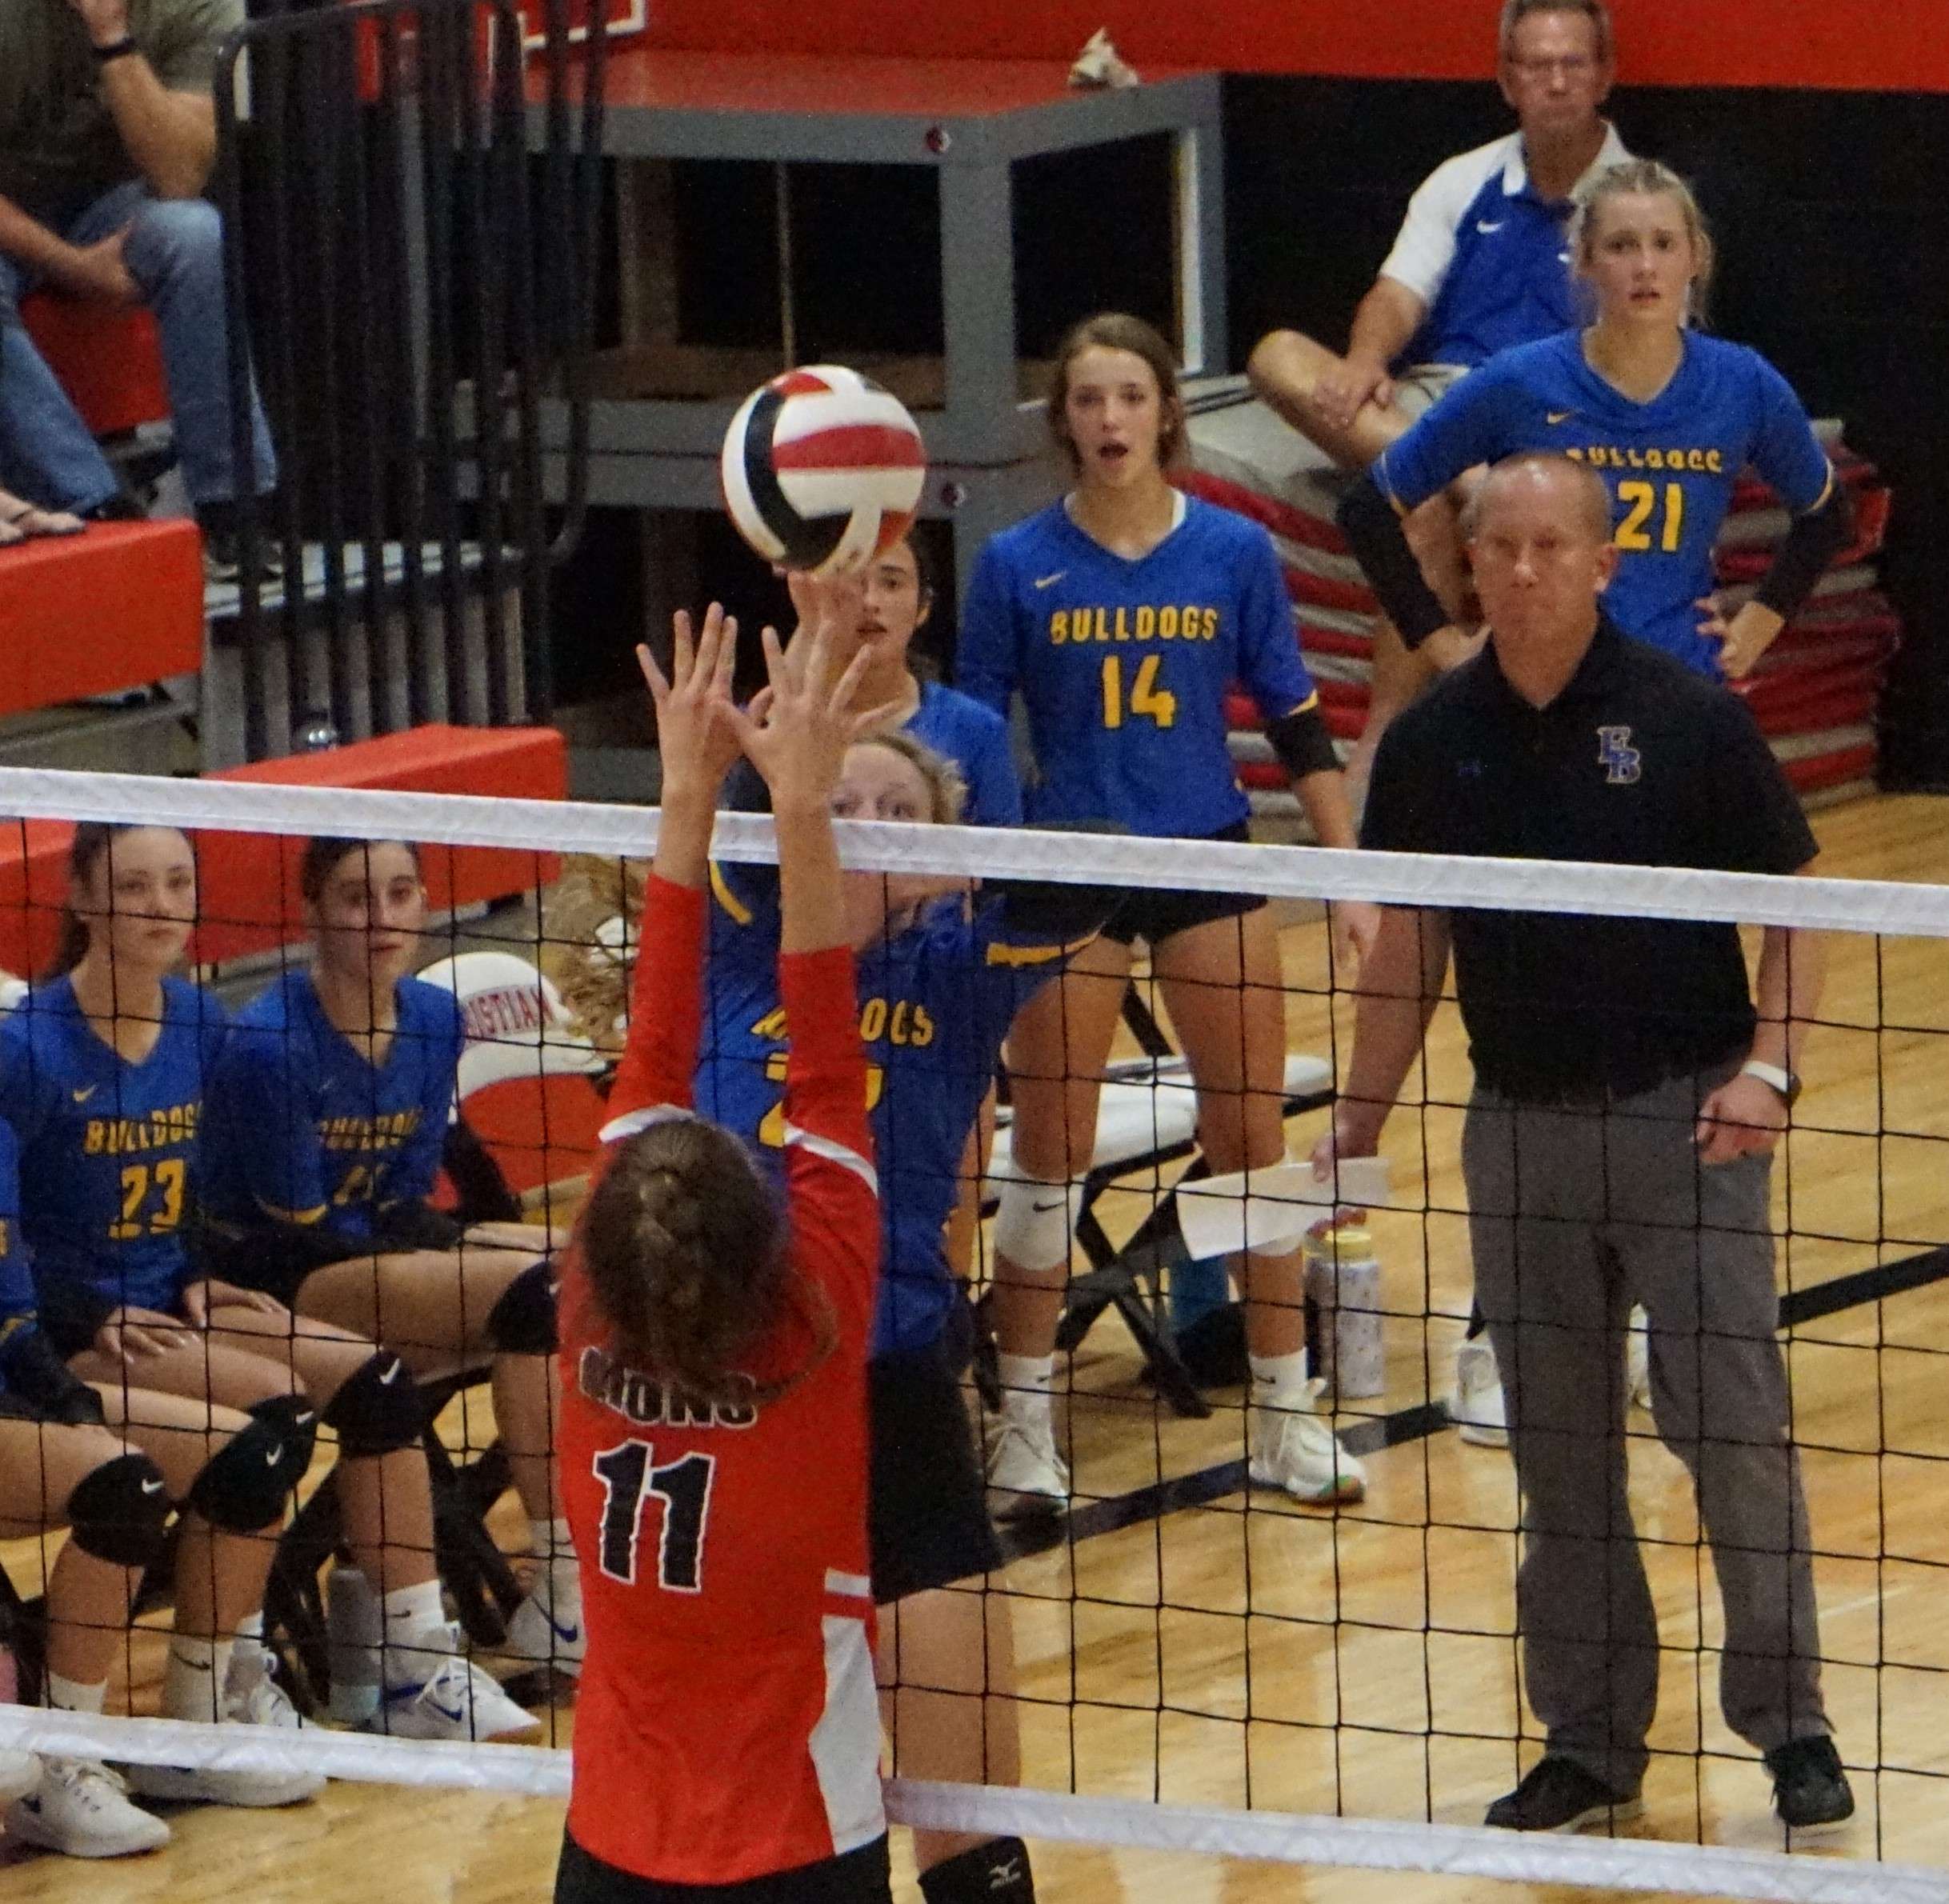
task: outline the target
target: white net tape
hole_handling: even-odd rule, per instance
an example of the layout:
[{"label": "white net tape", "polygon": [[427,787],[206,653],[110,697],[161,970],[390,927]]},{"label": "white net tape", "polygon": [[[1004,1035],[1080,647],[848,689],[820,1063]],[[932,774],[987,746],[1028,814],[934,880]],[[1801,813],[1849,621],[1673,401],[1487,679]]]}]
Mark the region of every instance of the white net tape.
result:
[{"label": "white net tape", "polygon": [[[857,870],[949,873],[1155,889],[1247,890],[1276,898],[1565,911],[1949,938],[1949,888],[1920,884],[1302,850],[974,828],[893,826],[854,822],[839,827],[842,858]],[[1458,1824],[1347,1818],[1159,1804],[1051,1791],[891,1781],[889,1814],[901,1824],[1162,1851],[1650,1893],[1705,1894],[1802,1904],[1949,1904],[1949,1873],[1891,1863],[1647,1839],[1519,1834]],[[96,819],[259,834],[405,838],[434,845],[646,858],[654,842],[657,813],[639,807],[0,768],[0,815],[17,818]],[[562,1799],[569,1790],[569,1754],[543,1747],[396,1741],[308,1726],[297,1731],[82,1715],[0,1705],[0,1746],[135,1762],[223,1769],[314,1770],[334,1778],[415,1787],[452,1787]],[[776,858],[769,818],[727,814],[720,820],[715,850],[732,861]]]},{"label": "white net tape", "polygon": [[[1479,1827],[1183,1806],[1031,1790],[892,1780],[886,1787],[888,1814],[898,1824],[942,1830],[1231,1858],[1663,1894],[1686,1893],[1788,1904],[1949,1904],[1949,1873],[1896,1864],[1825,1859],[1650,1840],[1521,1835]],[[254,1727],[93,1716],[0,1706],[0,1746],[51,1754],[214,1770],[315,1770],[331,1777],[404,1786],[453,1788],[560,1799],[570,1790],[570,1754],[546,1747],[397,1741],[311,1728],[280,1732]]]},{"label": "white net tape", "polygon": [[[1683,869],[1347,851],[1008,829],[846,822],[837,828],[844,863],[859,870],[942,873],[1165,890],[1247,891],[1276,898],[1556,911],[1949,938],[1949,886],[1907,882],[1727,873]],[[262,834],[339,835],[523,850],[645,857],[654,844],[655,810],[609,805],[0,768],[0,817],[117,821]],[[769,817],[726,814],[719,818],[714,850],[729,861],[770,862],[777,856]]]}]

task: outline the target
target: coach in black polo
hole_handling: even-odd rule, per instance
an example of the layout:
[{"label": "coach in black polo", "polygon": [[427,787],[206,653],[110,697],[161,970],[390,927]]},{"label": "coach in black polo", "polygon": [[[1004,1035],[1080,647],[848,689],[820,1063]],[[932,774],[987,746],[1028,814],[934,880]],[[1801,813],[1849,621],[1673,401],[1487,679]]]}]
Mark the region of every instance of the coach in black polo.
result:
[{"label": "coach in black polo", "polygon": [[[1809,1534],[1779,1346],[1768,1196],[1771,1154],[1795,1091],[1795,1057],[1818,1001],[1823,955],[1817,938],[1769,927],[1759,961],[1757,1014],[1735,926],[1561,914],[1391,908],[1363,974],[1355,1050],[1331,1142],[1341,1156],[1373,1154],[1442,990],[1451,950],[1476,1078],[1463,1138],[1477,1289],[1504,1378],[1525,1533],[1518,1605],[1527,1697],[1547,1730],[1545,1756],[1487,1819],[1515,1829],[1560,1829],[1635,1810],[1659,1686],[1658,1625],[1627,1500],[1623,1340],[1633,1300],[1649,1311],[1652,1398],[1659,1435],[1691,1472],[1724,1602],[1721,1702],[1731,1726],[1763,1754],[1782,1819],[1803,1826],[1847,1817],[1853,1802],[1823,1707]],[[1590,470],[1563,458],[1522,456],[1491,473],[1468,526],[1471,564],[1491,635],[1487,647],[1396,719],[1377,753],[1362,839],[1375,849],[1791,873],[1805,870],[1816,848],[1795,798],[1739,702],[1605,622],[1599,602],[1616,560],[1604,486]]]}]

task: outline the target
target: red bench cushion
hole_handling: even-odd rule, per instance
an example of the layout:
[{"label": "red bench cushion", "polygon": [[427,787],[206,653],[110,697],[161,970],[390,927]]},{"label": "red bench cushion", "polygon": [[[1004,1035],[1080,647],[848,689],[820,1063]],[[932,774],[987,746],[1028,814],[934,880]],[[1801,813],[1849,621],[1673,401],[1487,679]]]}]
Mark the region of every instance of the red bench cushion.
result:
[{"label": "red bench cushion", "polygon": [[38,538],[0,549],[0,630],[3,630],[6,665],[0,670],[0,716],[138,686],[201,668],[203,657],[203,586],[200,535],[190,522],[92,524],[80,537]]},{"label": "red bench cushion", "polygon": [[170,415],[157,326],[153,315],[145,309],[120,310],[38,292],[21,301],[22,322],[91,430],[98,435],[120,434]]}]

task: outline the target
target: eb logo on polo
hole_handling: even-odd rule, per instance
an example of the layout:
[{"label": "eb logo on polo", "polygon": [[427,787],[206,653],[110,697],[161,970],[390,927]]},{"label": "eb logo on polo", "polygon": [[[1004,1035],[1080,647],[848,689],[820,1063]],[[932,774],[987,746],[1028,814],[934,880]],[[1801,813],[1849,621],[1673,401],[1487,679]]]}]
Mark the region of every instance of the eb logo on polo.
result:
[{"label": "eb logo on polo", "polygon": [[1635,783],[1642,775],[1642,752],[1630,744],[1632,729],[1628,726],[1599,726],[1596,730],[1599,744],[1598,762],[1605,769],[1607,784],[1623,785]]}]

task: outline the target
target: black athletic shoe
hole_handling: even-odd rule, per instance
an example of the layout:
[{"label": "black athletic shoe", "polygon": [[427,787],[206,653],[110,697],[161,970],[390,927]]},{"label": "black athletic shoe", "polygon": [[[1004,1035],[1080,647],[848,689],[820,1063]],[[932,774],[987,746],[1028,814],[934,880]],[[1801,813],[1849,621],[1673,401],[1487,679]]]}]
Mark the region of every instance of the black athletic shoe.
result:
[{"label": "black athletic shoe", "polygon": [[[237,533],[205,532],[203,561],[205,583],[214,586],[236,583],[240,580],[242,569],[242,538]],[[262,538],[257,546],[260,578],[266,581],[280,580],[285,573],[282,545]]]},{"label": "black athletic shoe", "polygon": [[1794,1740],[1764,1754],[1764,1762],[1773,1779],[1775,1809],[1783,1823],[1801,1829],[1839,1823],[1853,1815],[1855,1802],[1836,1749],[1829,1736],[1820,1734]]},{"label": "black athletic shoe", "polygon": [[1616,1793],[1577,1763],[1562,1756],[1549,1755],[1541,1759],[1515,1790],[1491,1806],[1484,1818],[1487,1826],[1520,1831],[1568,1832],[1598,1821],[1614,1822],[1635,1817],[1642,1808],[1638,1792]]}]

